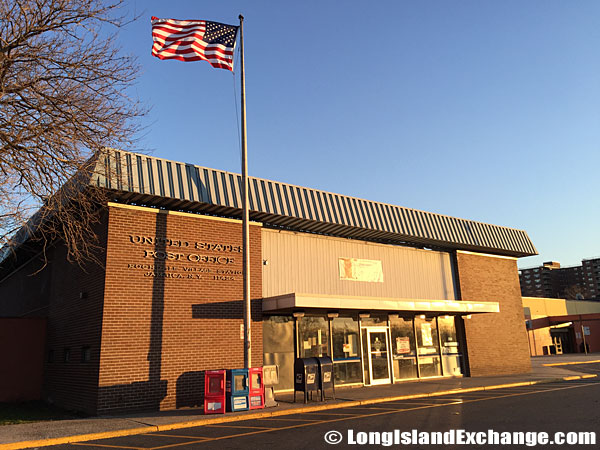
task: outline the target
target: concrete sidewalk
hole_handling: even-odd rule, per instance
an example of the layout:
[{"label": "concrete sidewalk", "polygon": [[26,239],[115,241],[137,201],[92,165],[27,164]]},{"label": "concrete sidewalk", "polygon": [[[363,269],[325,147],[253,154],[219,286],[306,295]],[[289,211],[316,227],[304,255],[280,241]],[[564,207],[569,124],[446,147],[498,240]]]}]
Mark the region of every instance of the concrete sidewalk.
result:
[{"label": "concrete sidewalk", "polygon": [[293,403],[293,394],[277,395],[279,406],[266,409],[216,415],[204,415],[202,409],[190,409],[108,417],[95,417],[84,419],[43,422],[0,426],[0,450],[7,450],[36,447],[153,432],[255,418],[292,414],[303,412],[382,402],[394,399],[426,397],[440,395],[449,391],[472,391],[501,388],[510,385],[528,385],[570,379],[592,378],[597,375],[577,371],[577,365],[551,366],[546,365],[563,362],[586,364],[600,360],[600,354],[588,355],[559,355],[532,358],[532,372],[528,374],[504,376],[469,378],[439,378],[381,386],[350,388],[337,388],[336,393],[336,400],[303,404],[302,395],[298,393],[298,403]]}]

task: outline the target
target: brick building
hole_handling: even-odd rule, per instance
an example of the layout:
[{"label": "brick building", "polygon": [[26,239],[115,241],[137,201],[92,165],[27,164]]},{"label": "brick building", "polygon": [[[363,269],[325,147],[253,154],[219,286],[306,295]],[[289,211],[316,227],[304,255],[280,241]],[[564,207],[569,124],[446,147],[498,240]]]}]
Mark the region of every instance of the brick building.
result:
[{"label": "brick building", "polygon": [[[537,253],[524,231],[435,214],[262,179],[250,178],[252,338],[252,365],[277,364],[280,368],[280,392],[292,388],[294,358],[325,355],[333,357],[336,385],[371,385],[432,377],[523,373],[531,370],[516,259]],[[111,191],[112,201],[101,207],[98,229],[103,267],[89,263],[85,268],[67,263],[64,245],[57,243],[47,251],[48,265],[31,277],[41,264],[34,245],[23,233],[16,254],[5,252],[0,257],[0,320],[36,320],[45,327],[33,346],[42,349],[38,381],[40,396],[62,406],[100,414],[138,410],[169,409],[202,404],[204,370],[243,366],[243,330],[240,175],[116,150],[97,164],[89,183]]]},{"label": "brick building", "polygon": [[570,353],[590,353],[600,352],[600,302],[585,300],[571,300],[551,298],[523,297],[523,303],[531,356]]},{"label": "brick building", "polygon": [[554,261],[546,262],[540,266],[520,269],[519,274],[522,296],[527,297],[589,299],[600,299],[600,258],[582,259],[582,264],[578,266],[561,267],[560,263]]}]

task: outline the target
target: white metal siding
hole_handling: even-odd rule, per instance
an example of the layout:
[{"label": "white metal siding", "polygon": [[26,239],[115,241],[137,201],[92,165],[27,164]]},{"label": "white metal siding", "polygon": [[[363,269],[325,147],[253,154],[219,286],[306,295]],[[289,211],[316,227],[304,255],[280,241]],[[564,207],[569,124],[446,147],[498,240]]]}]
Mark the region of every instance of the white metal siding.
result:
[{"label": "white metal siding", "polygon": [[[263,258],[267,263],[263,268],[263,297],[293,293],[385,297],[419,299],[436,299],[451,300],[455,299],[450,257],[448,253],[328,237],[304,233],[262,229],[262,248]],[[339,274],[339,258],[356,258],[382,261],[383,283],[341,280]]]}]

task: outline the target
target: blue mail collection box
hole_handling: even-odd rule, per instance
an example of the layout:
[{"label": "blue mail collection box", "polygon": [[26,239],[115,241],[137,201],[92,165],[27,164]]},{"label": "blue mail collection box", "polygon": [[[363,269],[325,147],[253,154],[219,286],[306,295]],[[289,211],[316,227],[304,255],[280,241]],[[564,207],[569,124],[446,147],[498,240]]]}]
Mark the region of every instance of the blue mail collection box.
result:
[{"label": "blue mail collection box", "polygon": [[231,369],[227,370],[226,383],[227,411],[231,412],[236,411],[249,410],[249,394],[248,369]]}]

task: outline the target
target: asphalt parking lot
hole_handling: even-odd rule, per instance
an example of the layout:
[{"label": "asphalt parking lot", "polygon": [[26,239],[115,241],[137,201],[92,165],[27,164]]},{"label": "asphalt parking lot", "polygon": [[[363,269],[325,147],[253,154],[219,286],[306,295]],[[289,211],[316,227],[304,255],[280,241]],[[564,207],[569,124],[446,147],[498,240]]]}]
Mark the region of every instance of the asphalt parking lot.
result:
[{"label": "asphalt parking lot", "polygon": [[[322,438],[330,430],[345,430],[352,428],[368,430],[375,429],[384,430],[388,427],[416,427],[420,429],[441,430],[457,427],[472,429],[484,429],[494,424],[509,430],[520,425],[534,429],[557,431],[562,423],[569,427],[569,431],[583,430],[600,432],[598,413],[577,416],[585,410],[593,408],[597,412],[600,395],[600,381],[594,379],[565,381],[534,385],[463,393],[418,399],[392,401],[362,406],[344,407],[323,411],[307,412],[293,415],[246,420],[130,436],[60,445],[48,448],[59,449],[80,450],[84,447],[102,449],[116,448],[154,450],[170,448],[192,449],[201,448],[221,449],[281,448],[330,448]],[[549,412],[554,408],[558,411],[570,402],[569,413],[575,422],[555,421]],[[598,368],[588,368],[592,372]]]}]

